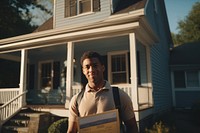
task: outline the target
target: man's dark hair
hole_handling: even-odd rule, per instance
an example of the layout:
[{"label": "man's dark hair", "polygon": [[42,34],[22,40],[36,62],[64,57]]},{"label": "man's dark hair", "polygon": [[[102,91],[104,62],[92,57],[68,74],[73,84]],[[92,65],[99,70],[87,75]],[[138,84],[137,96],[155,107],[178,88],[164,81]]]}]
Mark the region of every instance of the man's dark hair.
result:
[{"label": "man's dark hair", "polygon": [[93,58],[97,58],[103,66],[103,61],[102,57],[99,53],[92,51],[89,51],[85,52],[82,56],[80,62],[82,66],[84,60],[88,58],[90,59]]}]

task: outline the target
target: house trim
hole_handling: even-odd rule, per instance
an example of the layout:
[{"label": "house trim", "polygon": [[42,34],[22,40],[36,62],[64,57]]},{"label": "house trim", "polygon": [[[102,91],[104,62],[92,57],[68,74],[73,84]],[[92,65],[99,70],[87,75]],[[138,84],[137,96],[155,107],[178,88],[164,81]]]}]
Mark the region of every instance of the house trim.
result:
[{"label": "house trim", "polygon": [[[40,47],[48,43],[48,45],[54,45],[58,43],[70,41],[80,41],[85,39],[109,37],[110,36],[123,34],[121,32],[122,30],[124,34],[128,34],[134,31],[137,33],[137,37],[142,43],[151,45],[153,44],[158,40],[157,37],[152,30],[145,19],[143,15],[144,15],[144,11],[143,10],[139,10],[134,12],[136,12],[136,13],[113,15],[100,23],[93,23],[89,25],[80,25],[72,27],[68,27],[60,28],[55,29],[46,31],[24,35],[0,40],[0,53],[11,51],[16,51],[25,48],[27,49],[31,47]],[[143,34],[146,33],[145,35]]]}]

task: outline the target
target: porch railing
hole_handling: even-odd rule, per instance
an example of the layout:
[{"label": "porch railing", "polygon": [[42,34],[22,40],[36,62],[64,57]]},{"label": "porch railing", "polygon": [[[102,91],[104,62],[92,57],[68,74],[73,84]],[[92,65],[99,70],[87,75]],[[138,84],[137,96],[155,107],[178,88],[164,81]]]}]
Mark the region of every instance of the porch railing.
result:
[{"label": "porch railing", "polygon": [[[131,87],[132,89],[131,84],[118,84],[120,85],[115,85],[124,91],[131,97],[132,97],[131,89]],[[113,86],[115,86],[114,84]]]},{"label": "porch railing", "polygon": [[19,88],[14,88],[10,89],[6,88],[7,89],[1,88],[0,91],[0,104],[3,104],[7,102],[13,98],[14,97],[18,95],[19,93]]},{"label": "porch railing", "polygon": [[0,126],[4,123],[17,112],[24,106],[23,103],[24,103],[23,101],[24,97],[27,92],[26,90],[25,92],[24,92],[21,94],[19,94],[14,97],[1,106],[0,107]]},{"label": "porch railing", "polygon": [[[152,91],[152,87],[144,86],[138,86],[138,104],[140,109],[148,108],[149,107],[153,105]],[[111,86],[116,86],[118,87],[124,91],[132,98],[134,96],[132,96],[133,94],[131,92],[132,87],[131,84],[116,84],[118,85],[113,85]],[[73,95],[74,95],[79,92],[80,92],[80,87],[73,87],[72,91]]]},{"label": "porch railing", "polygon": [[[144,86],[138,86],[138,104],[140,109],[147,108],[153,105],[152,91],[152,87]],[[117,86],[124,91],[132,98],[133,93],[132,95],[131,90],[132,89],[131,84],[118,84],[120,85],[115,85]]]}]

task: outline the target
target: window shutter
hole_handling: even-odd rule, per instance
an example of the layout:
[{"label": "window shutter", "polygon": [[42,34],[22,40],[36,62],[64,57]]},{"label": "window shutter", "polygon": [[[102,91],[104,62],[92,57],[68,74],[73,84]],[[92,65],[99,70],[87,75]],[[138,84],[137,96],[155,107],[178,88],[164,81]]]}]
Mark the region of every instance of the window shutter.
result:
[{"label": "window shutter", "polygon": [[100,11],[100,0],[93,0],[93,11],[95,12]]}]

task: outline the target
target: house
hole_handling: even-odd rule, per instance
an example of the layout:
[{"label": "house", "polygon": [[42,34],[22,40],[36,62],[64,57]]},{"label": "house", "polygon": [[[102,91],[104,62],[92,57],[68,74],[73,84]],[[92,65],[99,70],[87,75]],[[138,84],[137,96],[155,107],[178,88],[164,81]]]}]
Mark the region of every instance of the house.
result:
[{"label": "house", "polygon": [[170,60],[171,78],[172,82],[173,102],[173,106],[176,108],[188,108],[186,109],[192,108],[192,106],[196,103],[200,102],[200,55],[199,50],[200,52],[200,42],[191,42],[193,43],[189,43],[183,44],[172,49],[171,54]]},{"label": "house", "polygon": [[[38,30],[33,33],[14,37],[0,40],[1,77],[0,78],[0,102],[4,104],[0,111],[0,119],[2,124],[17,112],[24,106],[35,107],[47,110],[55,114],[67,116],[69,103],[72,96],[79,91],[85,83],[84,77],[81,71],[79,60],[83,52],[90,50],[96,51],[103,55],[106,68],[105,77],[112,85],[117,86],[127,92],[132,100],[137,121],[141,129],[146,126],[145,124],[157,114],[170,110],[172,106],[172,95],[170,81],[169,59],[170,49],[172,44],[166,12],[164,0],[54,0],[54,13],[53,18],[46,22],[46,25],[41,26]],[[12,103],[18,101],[18,106],[13,107]],[[9,110],[12,108],[8,115],[4,110]]]}]

